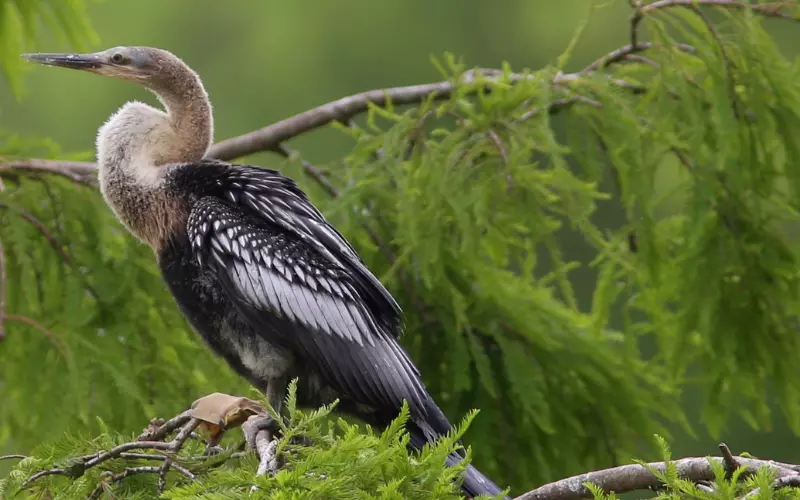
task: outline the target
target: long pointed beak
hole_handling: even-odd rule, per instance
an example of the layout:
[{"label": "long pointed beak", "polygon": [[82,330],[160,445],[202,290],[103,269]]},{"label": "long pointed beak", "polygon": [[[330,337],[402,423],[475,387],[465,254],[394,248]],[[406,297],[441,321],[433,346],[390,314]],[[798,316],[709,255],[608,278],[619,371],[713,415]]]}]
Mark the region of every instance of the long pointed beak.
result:
[{"label": "long pointed beak", "polygon": [[75,69],[86,70],[99,68],[103,65],[103,61],[99,54],[73,54],[51,53],[31,53],[29,54],[22,54],[21,57],[29,61],[47,65]]}]

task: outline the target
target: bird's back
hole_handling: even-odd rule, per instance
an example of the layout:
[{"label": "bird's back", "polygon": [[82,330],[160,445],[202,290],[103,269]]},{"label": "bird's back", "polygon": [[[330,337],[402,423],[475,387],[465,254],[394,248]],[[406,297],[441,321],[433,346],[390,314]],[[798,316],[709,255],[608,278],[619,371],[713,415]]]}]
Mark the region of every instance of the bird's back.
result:
[{"label": "bird's back", "polygon": [[214,162],[175,166],[167,177],[166,193],[190,204],[184,231],[177,232],[159,253],[162,270],[178,302],[196,302],[203,297],[212,303],[202,305],[202,314],[190,311],[192,304],[182,304],[188,316],[197,315],[206,326],[212,310],[214,323],[220,323],[212,334],[221,339],[236,335],[235,328],[246,330],[245,352],[253,347],[252,334],[294,357],[303,370],[317,371],[334,389],[366,406],[399,408],[405,398],[419,413],[424,414],[427,395],[415,367],[396,340],[400,326],[400,312],[395,303],[382,299],[388,292],[361,275],[368,272],[358,260],[356,267],[346,256],[353,250],[340,234],[334,231],[293,183],[274,171]]}]

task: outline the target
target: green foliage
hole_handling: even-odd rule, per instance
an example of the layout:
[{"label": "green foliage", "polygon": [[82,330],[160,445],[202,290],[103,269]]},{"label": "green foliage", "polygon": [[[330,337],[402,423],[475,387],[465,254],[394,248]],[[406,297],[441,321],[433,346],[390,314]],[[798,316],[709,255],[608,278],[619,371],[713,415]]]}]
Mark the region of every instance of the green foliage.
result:
[{"label": "green foliage", "polygon": [[72,45],[78,47],[86,47],[86,41],[96,42],[97,36],[91,28],[86,12],[86,2],[82,0],[0,0],[0,74],[7,79],[12,91],[19,96],[22,90],[21,74],[23,70],[23,63],[19,56],[34,46],[40,22],[44,22],[53,31],[58,33]]},{"label": "green foliage", "polygon": [[[288,422],[282,425],[284,436],[277,450],[287,463],[275,476],[255,476],[258,458],[252,452],[238,458],[230,458],[236,447],[236,440],[227,437],[223,444],[229,447],[217,456],[201,459],[202,444],[192,439],[174,460],[197,475],[193,482],[178,473],[170,472],[167,479],[168,488],[160,496],[174,500],[248,498],[293,499],[363,499],[370,498],[386,500],[417,499],[460,499],[456,481],[468,460],[453,468],[443,467],[447,456],[458,447],[457,441],[471,420],[471,415],[449,436],[418,454],[409,455],[406,449],[408,438],[403,425],[408,416],[407,406],[387,429],[380,433],[339,420],[327,419],[333,406],[303,413],[292,404],[294,386],[286,403]],[[0,481],[0,498],[39,498],[54,493],[62,499],[83,499],[112,474],[123,472],[128,467],[151,466],[161,461],[116,459],[87,470],[76,477],[50,476],[35,481],[25,490],[22,483],[34,473],[54,467],[67,468],[83,455],[110,448],[131,440],[132,436],[104,434],[92,439],[65,436],[56,443],[37,447],[32,457],[20,461],[6,478]],[[109,485],[105,498],[152,498],[158,496],[158,473],[147,473],[129,476],[119,484]],[[291,443],[293,436],[304,436],[311,444]],[[250,492],[254,485],[258,490]]]},{"label": "green foliage", "polygon": [[[792,429],[800,433],[800,380],[793,360],[800,354],[797,240],[800,181],[800,67],[782,57],[758,18],[745,9],[722,13],[713,29],[693,9],[672,9],[646,19],[655,46],[643,54],[653,63],[613,64],[603,70],[564,77],[556,66],[526,73],[459,85],[450,98],[407,109],[373,108],[358,128],[341,128],[355,142],[351,153],[325,168],[342,192],[332,200],[306,176],[295,159],[284,165],[400,301],[408,317],[404,342],[436,400],[454,421],[474,408],[483,410],[464,438],[475,450],[475,464],[499,483],[525,486],[639,456],[651,443],[641,436],[666,433],[665,423],[688,425],[680,405],[683,390],[698,388],[706,393],[702,424],[716,434],[737,414],[755,428],[769,427],[772,395]],[[103,434],[95,415],[118,433],[133,432],[152,416],[173,414],[206,392],[242,393],[246,388],[188,330],[160,280],[150,251],[127,235],[113,219],[96,192],[61,179],[4,176],[0,233],[6,253],[8,288],[6,338],[1,345],[0,385],[0,447],[18,452],[70,429],[81,435]],[[398,478],[422,473],[396,442],[345,425],[337,435],[316,436],[324,448],[301,450],[284,477],[254,480],[252,466],[210,472],[222,495],[257,481],[265,492],[272,488],[328,488],[350,493],[416,487]],[[0,155],[63,157],[54,146],[5,137]],[[436,65],[455,82],[467,67],[450,57]],[[291,475],[326,467],[332,474],[326,482]],[[449,472],[438,469],[425,485],[444,488]],[[13,480],[41,463],[26,460],[9,478]],[[605,213],[616,210],[626,215],[624,224],[610,223]],[[192,484],[169,495],[200,495]],[[142,492],[152,492],[154,479],[142,475]],[[379,454],[386,469],[370,473]],[[365,461],[345,467],[343,457]],[[45,449],[35,456],[56,457]]]},{"label": "green foliage", "polygon": [[[800,423],[800,383],[791,352],[800,352],[797,324],[798,256],[788,231],[797,227],[798,125],[798,68],[783,59],[755,15],[727,14],[712,32],[693,11],[677,10],[648,23],[660,47],[646,54],[657,66],[642,64],[622,67],[553,86],[556,68],[546,68],[514,83],[463,85],[450,100],[402,112],[373,109],[365,130],[353,132],[357,147],[334,172],[343,174],[344,193],[325,208],[347,234],[355,236],[370,266],[401,295],[410,325],[405,341],[450,414],[501,405],[492,418],[475,422],[476,463],[496,475],[511,471],[530,483],[608,463],[608,447],[624,456],[637,447],[639,436],[658,430],[659,417],[682,420],[676,401],[681,388],[692,382],[708,392],[704,421],[713,433],[719,433],[731,412],[738,412],[753,426],[769,426],[768,385],[774,387],[786,420],[797,430]],[[597,274],[590,309],[579,308],[571,275],[586,265]],[[358,212],[367,212],[383,241],[391,241],[397,258],[393,264],[359,227]],[[624,227],[605,227],[595,212],[611,199],[628,215]],[[593,257],[581,263],[565,258],[569,243],[588,246]],[[542,111],[551,101],[584,98],[555,117]],[[678,49],[668,31],[697,48],[692,55]],[[613,315],[625,318],[622,332],[608,330]],[[446,70],[457,77],[465,66],[451,61]],[[486,453],[492,444],[479,436],[493,436],[501,453]],[[653,357],[643,350],[654,341],[659,349]],[[480,461],[483,453],[499,457],[493,464]],[[649,90],[644,96],[629,89],[637,84]],[[635,253],[627,243],[633,234],[638,244]]]}]

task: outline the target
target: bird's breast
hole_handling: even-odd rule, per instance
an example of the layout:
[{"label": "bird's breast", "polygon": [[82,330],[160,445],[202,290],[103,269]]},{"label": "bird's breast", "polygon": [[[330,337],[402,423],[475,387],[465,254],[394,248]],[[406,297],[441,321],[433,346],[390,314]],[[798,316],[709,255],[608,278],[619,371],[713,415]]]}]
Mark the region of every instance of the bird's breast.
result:
[{"label": "bird's breast", "polygon": [[189,203],[165,188],[163,183],[143,184],[134,176],[120,168],[107,168],[102,163],[100,179],[101,191],[106,202],[121,223],[135,236],[157,251],[171,236],[184,231],[189,211]]}]

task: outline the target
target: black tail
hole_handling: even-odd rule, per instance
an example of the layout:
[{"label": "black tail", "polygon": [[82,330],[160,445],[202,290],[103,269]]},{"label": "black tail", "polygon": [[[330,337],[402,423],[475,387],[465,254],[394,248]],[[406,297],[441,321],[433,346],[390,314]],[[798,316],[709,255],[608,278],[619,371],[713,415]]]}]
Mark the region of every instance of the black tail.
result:
[{"label": "black tail", "polygon": [[[446,417],[431,399],[427,408],[428,417],[425,422],[418,422],[410,420],[407,425],[410,439],[409,446],[420,451],[424,445],[435,440],[450,431],[452,427]],[[468,464],[463,474],[462,491],[471,498],[480,495],[488,495],[495,496],[501,494],[503,490],[491,480],[472,465]],[[451,467],[457,465],[465,458],[457,453],[453,453],[446,459],[446,464]],[[506,500],[511,500],[509,496],[504,496]]]},{"label": "black tail", "polygon": [[[488,495],[495,496],[500,494],[504,491],[491,480],[471,464],[468,464],[463,474],[463,482],[461,488],[464,493],[471,497],[482,495]],[[448,457],[447,462],[447,466],[454,466],[462,460],[460,456],[453,454]],[[503,498],[510,500],[510,497],[506,496]]]}]

